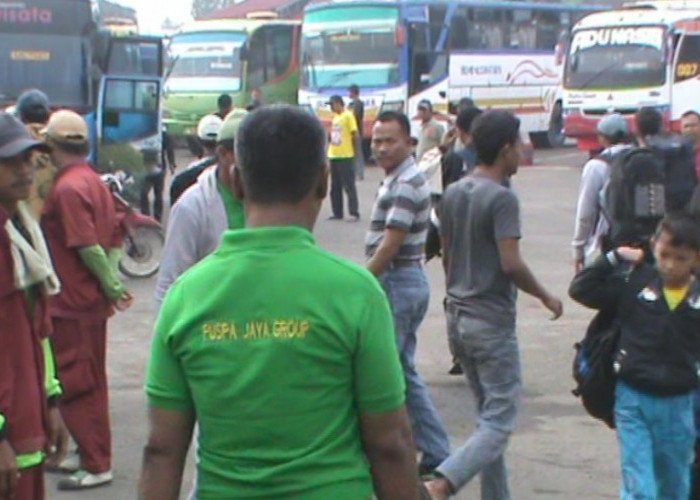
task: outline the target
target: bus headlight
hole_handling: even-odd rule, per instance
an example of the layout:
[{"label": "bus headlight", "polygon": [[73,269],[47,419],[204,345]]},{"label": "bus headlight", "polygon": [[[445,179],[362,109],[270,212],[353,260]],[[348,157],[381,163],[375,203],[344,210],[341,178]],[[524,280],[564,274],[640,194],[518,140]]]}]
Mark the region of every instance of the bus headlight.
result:
[{"label": "bus headlight", "polygon": [[386,111],[403,112],[404,108],[404,101],[390,101],[383,103],[380,109],[380,113]]}]

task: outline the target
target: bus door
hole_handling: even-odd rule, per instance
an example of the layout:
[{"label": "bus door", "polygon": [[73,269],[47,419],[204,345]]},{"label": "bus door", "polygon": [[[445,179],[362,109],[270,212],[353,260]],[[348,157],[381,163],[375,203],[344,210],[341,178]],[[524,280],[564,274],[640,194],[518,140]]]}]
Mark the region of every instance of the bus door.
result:
[{"label": "bus door", "polygon": [[124,171],[136,181],[132,185],[136,188],[147,174],[156,172],[161,168],[162,134],[162,47],[160,39],[147,37],[112,38],[107,63],[107,73],[102,76],[100,81],[96,115],[97,125],[97,169],[102,172]]}]

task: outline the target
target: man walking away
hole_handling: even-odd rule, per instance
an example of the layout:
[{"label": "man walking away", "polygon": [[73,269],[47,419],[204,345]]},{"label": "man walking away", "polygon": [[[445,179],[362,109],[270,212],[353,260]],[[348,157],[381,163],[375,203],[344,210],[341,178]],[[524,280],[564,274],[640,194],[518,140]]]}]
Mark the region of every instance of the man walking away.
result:
[{"label": "man walking away", "polygon": [[418,105],[418,116],[421,121],[420,132],[416,149],[416,159],[419,163],[426,152],[441,145],[443,141],[443,137],[445,133],[445,128],[435,119],[432,104],[429,100],[421,100]]},{"label": "man walking away", "polygon": [[165,246],[163,251],[155,295],[156,302],[159,309],[168,290],[178,277],[217,248],[226,229],[241,229],[244,225],[243,203],[232,194],[231,169],[235,163],[234,140],[240,123],[246,115],[245,111],[237,110],[229,114],[218,133],[218,143],[216,156],[219,160],[217,165],[203,172],[193,187],[187,190],[172,210],[169,220]]},{"label": "man walking away", "polygon": [[235,194],[245,203],[246,229],[226,232],[219,249],[174,284],[163,306],[154,337],[146,387],[148,396],[150,427],[139,488],[139,498],[151,500],[177,500],[181,484],[182,474],[195,420],[199,426],[197,499],[203,500],[234,498],[302,498],[306,500],[355,500],[376,497],[382,500],[416,500],[418,496],[414,453],[404,401],[404,387],[391,326],[391,316],[385,295],[374,278],[360,267],[321,250],[311,234],[327,192],[325,132],[317,119],[296,107],[276,106],[258,109],[243,121],[237,136],[237,164],[234,174]]},{"label": "man walking away", "polygon": [[218,110],[213,114],[224,120],[228,114],[232,111],[233,107],[233,100],[229,94],[221,94],[217,100],[217,104]]},{"label": "man walking away", "polygon": [[351,85],[348,90],[350,99],[348,107],[353,113],[358,129],[355,147],[356,155],[355,153],[356,175],[358,180],[364,180],[365,157],[363,136],[364,116],[364,104],[360,97],[360,89],[358,85]]},{"label": "man walking away", "polygon": [[170,195],[171,207],[174,207],[176,203],[183,193],[191,186],[196,183],[198,178],[205,169],[217,163],[216,149],[217,145],[217,137],[223,123],[222,119],[215,115],[207,115],[200,120],[197,130],[197,135],[203,150],[203,157],[189,165],[185,170],[176,176],[172,181],[170,189]]},{"label": "man walking away", "polygon": [[[165,177],[165,171],[166,165],[159,162],[160,156],[159,151],[154,149],[146,149],[142,151],[143,162],[147,173],[144,179],[141,187],[140,200],[141,212],[146,215],[153,213],[154,218],[160,222],[162,218],[163,200],[163,192]],[[153,212],[151,209],[149,195],[152,189],[153,193]]]},{"label": "man walking away", "polygon": [[700,115],[697,111],[689,110],[682,115],[681,120],[681,126],[683,135],[689,138],[695,146],[696,162],[696,172],[699,180],[700,178]]},{"label": "man walking away", "polygon": [[[41,132],[45,127],[51,113],[48,96],[37,88],[26,91],[19,96],[16,106],[16,112],[20,120],[24,123],[35,140],[44,141]],[[49,154],[45,151],[33,151],[31,159],[35,169],[34,180],[29,198],[27,202],[34,216],[38,221],[46,197],[53,183],[56,173],[56,168],[51,161]]]},{"label": "man walking away", "polygon": [[53,463],[63,459],[68,443],[68,435],[60,416],[57,405],[61,392],[61,386],[57,379],[50,340],[51,326],[48,311],[48,296],[59,292],[59,285],[42,232],[26,204],[32,186],[34,167],[31,161],[32,152],[43,148],[43,144],[33,138],[19,121],[4,111],[0,115],[0,499],[11,498],[15,500],[44,500],[44,466],[45,452],[49,449],[48,462]]},{"label": "man walking away", "polygon": [[610,178],[610,169],[617,155],[627,150],[631,147],[627,142],[629,138],[629,132],[626,120],[619,114],[611,114],[601,119],[597,125],[598,142],[604,149],[599,155],[588,160],[583,169],[576,212],[574,235],[572,244],[574,253],[575,273],[584,268],[587,258],[591,263],[604,249],[605,240],[609,233],[610,225],[602,209],[604,190]]},{"label": "man walking away", "polygon": [[430,207],[430,187],[411,154],[410,122],[404,114],[393,112],[382,112],[374,126],[372,140],[373,152],[378,164],[387,174],[379,189],[372,212],[369,230],[366,237],[366,254],[369,259],[367,267],[382,283],[392,307],[399,353],[407,386],[407,406],[413,425],[413,432],[417,447],[422,453],[420,473],[428,474],[449,455],[449,439],[432,402],[427,388],[415,367],[415,355],[417,344],[417,331],[428,309],[430,289],[422,264],[427,232]]},{"label": "man walking away", "polygon": [[360,217],[356,185],[355,162],[358,127],[353,113],[345,108],[344,101],[341,96],[333,95],[329,103],[334,114],[331,126],[328,154],[331,167],[331,190],[332,220],[343,220],[343,190],[348,198],[348,208],[351,222],[358,222]]},{"label": "man walking away", "polygon": [[53,114],[46,128],[46,142],[51,148],[52,159],[58,168],[56,180],[47,198],[41,220],[62,286],[61,293],[51,300],[50,309],[54,330],[54,339],[58,368],[65,389],[60,409],[67,426],[78,447],[78,456],[69,457],[58,466],[65,471],[74,471],[73,475],[59,482],[59,490],[80,490],[104,485],[112,482],[111,457],[111,439],[106,368],[107,319],[113,314],[113,308],[124,311],[131,305],[133,298],[118,278],[115,263],[119,255],[117,222],[112,194],[85,158],[90,150],[87,125],[82,117],[71,111],[63,110]]},{"label": "man walking away", "polygon": [[519,202],[514,192],[503,182],[516,173],[522,154],[519,120],[507,111],[490,111],[477,118],[472,129],[473,139],[480,163],[471,175],[451,185],[444,194],[441,219],[447,289],[447,318],[450,343],[466,374],[477,402],[478,420],[477,428],[467,442],[437,468],[438,479],[426,484],[434,499],[445,499],[458,491],[477,475],[481,476],[481,499],[486,500],[510,500],[504,454],[510,435],[514,430],[521,387],[519,351],[515,329],[516,321],[516,288],[538,298],[558,318],[562,313],[562,302],[548,292],[536,279],[520,255],[519,242],[521,236]]},{"label": "man walking away", "polygon": [[462,147],[449,152],[444,151],[442,161],[441,159],[442,187],[443,191],[450,185],[473,171],[477,164],[477,156],[473,143],[470,130],[473,122],[483,112],[478,108],[472,106],[461,111],[457,117],[455,128],[456,139]]}]

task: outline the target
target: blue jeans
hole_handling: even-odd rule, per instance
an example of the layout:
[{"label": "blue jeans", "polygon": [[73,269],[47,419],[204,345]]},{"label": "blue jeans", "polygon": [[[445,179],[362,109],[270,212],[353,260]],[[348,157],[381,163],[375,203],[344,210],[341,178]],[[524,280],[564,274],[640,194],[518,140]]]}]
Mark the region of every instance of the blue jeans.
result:
[{"label": "blue jeans", "polygon": [[693,394],[665,397],[657,396],[637,390],[620,380],[616,387],[615,418],[621,458],[622,476],[621,500],[685,500],[689,498],[690,488],[690,466],[693,460],[695,433],[693,417]]},{"label": "blue jeans", "polygon": [[494,325],[486,321],[468,316],[448,306],[447,316],[449,341],[453,352],[462,366],[476,400],[478,421],[476,429],[464,445],[453,453],[437,470],[458,490],[474,478],[477,474],[481,475],[481,499],[486,500],[510,500],[507,472],[504,455],[510,435],[515,429],[522,382],[518,346],[515,329]]},{"label": "blue jeans", "polygon": [[450,453],[449,439],[430,397],[427,387],[418,373],[415,364],[415,355],[417,342],[416,333],[428,309],[430,291],[428,282],[422,267],[390,267],[380,278],[391,304],[395,323],[397,343],[407,387],[406,402],[408,412],[411,419],[414,439],[417,447],[422,453],[421,466],[429,468],[437,467]]}]

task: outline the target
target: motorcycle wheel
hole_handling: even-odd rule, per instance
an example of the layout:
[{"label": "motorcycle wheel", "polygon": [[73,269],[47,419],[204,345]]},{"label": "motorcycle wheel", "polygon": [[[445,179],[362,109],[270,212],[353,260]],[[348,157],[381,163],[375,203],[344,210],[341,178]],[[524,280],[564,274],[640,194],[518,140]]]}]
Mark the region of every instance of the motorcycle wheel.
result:
[{"label": "motorcycle wheel", "polygon": [[165,237],[163,230],[161,228],[146,226],[140,226],[133,229],[133,237],[127,235],[124,244],[122,257],[119,263],[119,268],[122,273],[131,278],[147,278],[156,274],[159,270],[161,255],[164,247]]}]

